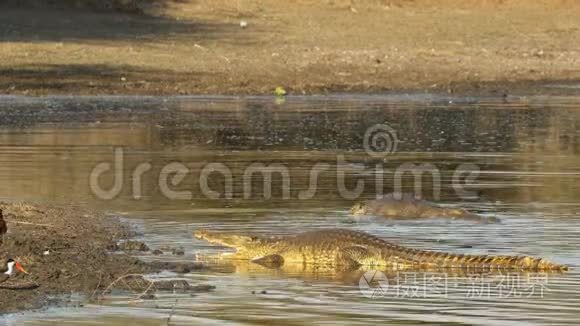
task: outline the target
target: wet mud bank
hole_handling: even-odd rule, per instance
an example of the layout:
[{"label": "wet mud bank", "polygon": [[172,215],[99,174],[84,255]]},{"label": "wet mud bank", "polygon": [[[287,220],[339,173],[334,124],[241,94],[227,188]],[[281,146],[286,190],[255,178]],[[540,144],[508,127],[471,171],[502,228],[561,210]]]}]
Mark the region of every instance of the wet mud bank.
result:
[{"label": "wet mud bank", "polygon": [[[180,264],[146,263],[130,255],[130,247],[125,252],[121,243],[134,235],[130,227],[117,218],[76,206],[61,206],[42,204],[14,203],[1,202],[0,205],[8,230],[0,247],[0,269],[4,268],[8,259],[14,259],[26,270],[27,274],[15,270],[12,276],[0,283],[0,314],[40,308],[49,305],[58,305],[66,301],[66,296],[74,293],[84,295],[86,302],[97,301],[113,289],[139,291],[150,298],[153,290],[164,290],[168,284],[153,284],[141,275],[170,269],[176,272],[188,272],[201,268],[199,264]],[[126,280],[129,274],[132,280],[140,280],[141,287],[127,287]],[[186,290],[197,290],[196,286],[177,284]]]}]

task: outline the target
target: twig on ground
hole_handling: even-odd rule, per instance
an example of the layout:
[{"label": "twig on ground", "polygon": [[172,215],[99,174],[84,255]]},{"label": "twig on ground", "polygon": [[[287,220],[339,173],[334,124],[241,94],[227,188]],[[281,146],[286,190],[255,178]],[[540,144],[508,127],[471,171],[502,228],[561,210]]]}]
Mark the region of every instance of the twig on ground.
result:
[{"label": "twig on ground", "polygon": [[196,43],[195,45],[194,43],[194,47],[201,49],[205,51],[211,52],[216,55],[220,57],[225,60],[229,65],[230,63],[230,59],[225,56],[218,54],[214,51],[205,47],[202,46]]},{"label": "twig on ground", "polygon": [[32,223],[32,222],[14,221],[10,221],[9,219],[8,223],[20,224],[27,225],[43,226],[50,227],[55,227],[54,225],[50,224]]}]

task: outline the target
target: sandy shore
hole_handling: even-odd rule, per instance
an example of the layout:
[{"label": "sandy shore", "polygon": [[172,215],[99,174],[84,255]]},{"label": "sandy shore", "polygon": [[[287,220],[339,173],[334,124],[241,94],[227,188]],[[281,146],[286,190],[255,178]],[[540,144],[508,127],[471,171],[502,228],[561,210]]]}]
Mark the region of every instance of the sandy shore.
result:
[{"label": "sandy shore", "polygon": [[338,92],[428,91],[498,93],[527,88],[544,83],[578,83],[580,79],[580,49],[576,46],[580,35],[580,2],[568,0],[515,0],[474,2],[461,0],[383,1],[299,1],[295,2],[246,0],[234,1],[157,1],[164,4],[145,8],[145,14],[99,13],[88,11],[70,11],[2,7],[0,17],[4,27],[0,35],[0,93],[36,95],[51,94],[269,94],[279,85],[292,94]]}]

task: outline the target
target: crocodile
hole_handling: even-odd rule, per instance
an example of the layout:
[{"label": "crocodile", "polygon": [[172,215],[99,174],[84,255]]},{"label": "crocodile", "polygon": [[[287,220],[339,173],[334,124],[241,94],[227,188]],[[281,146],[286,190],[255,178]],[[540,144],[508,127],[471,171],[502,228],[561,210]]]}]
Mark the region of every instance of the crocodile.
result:
[{"label": "crocodile", "polygon": [[265,237],[227,233],[199,229],[194,232],[195,238],[232,248],[237,250],[228,258],[249,260],[261,265],[273,267],[296,263],[301,264],[313,264],[353,269],[382,267],[400,269],[445,269],[454,268],[515,270],[530,271],[568,271],[568,266],[550,262],[544,259],[527,256],[489,255],[470,255],[422,250],[410,248],[390,242],[367,233],[346,229],[325,229],[305,232],[295,235],[276,237]]},{"label": "crocodile", "polygon": [[357,203],[351,208],[350,212],[355,216],[369,215],[380,216],[391,219],[437,218],[463,219],[480,223],[500,223],[499,219],[495,217],[484,217],[468,211],[462,208],[449,207],[443,207],[428,201],[416,198],[411,194],[389,194],[381,198]]}]

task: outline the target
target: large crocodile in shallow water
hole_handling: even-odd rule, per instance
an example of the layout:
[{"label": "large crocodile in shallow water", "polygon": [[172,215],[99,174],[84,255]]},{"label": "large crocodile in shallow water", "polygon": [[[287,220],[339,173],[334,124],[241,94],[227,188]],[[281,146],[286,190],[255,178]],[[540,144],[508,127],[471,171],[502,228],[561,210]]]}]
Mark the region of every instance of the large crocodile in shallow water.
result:
[{"label": "large crocodile in shallow water", "polygon": [[259,264],[274,266],[281,266],[288,263],[313,264],[340,267],[372,268],[381,267],[402,269],[433,268],[506,269],[532,271],[566,271],[568,266],[556,264],[543,259],[526,256],[499,256],[454,254],[450,253],[421,250],[404,247],[363,232],[344,229],[326,229],[301,233],[296,235],[281,237],[263,237],[217,232],[200,229],[194,232],[195,238],[237,249],[231,258],[251,260]]},{"label": "large crocodile in shallow water", "polygon": [[402,194],[398,196],[395,194],[390,194],[378,199],[356,203],[351,209],[351,213],[356,216],[368,215],[379,216],[391,219],[439,218],[460,219],[478,222],[479,223],[498,223],[501,221],[494,217],[484,217],[461,208],[443,207],[428,201],[416,198],[410,194]]}]

